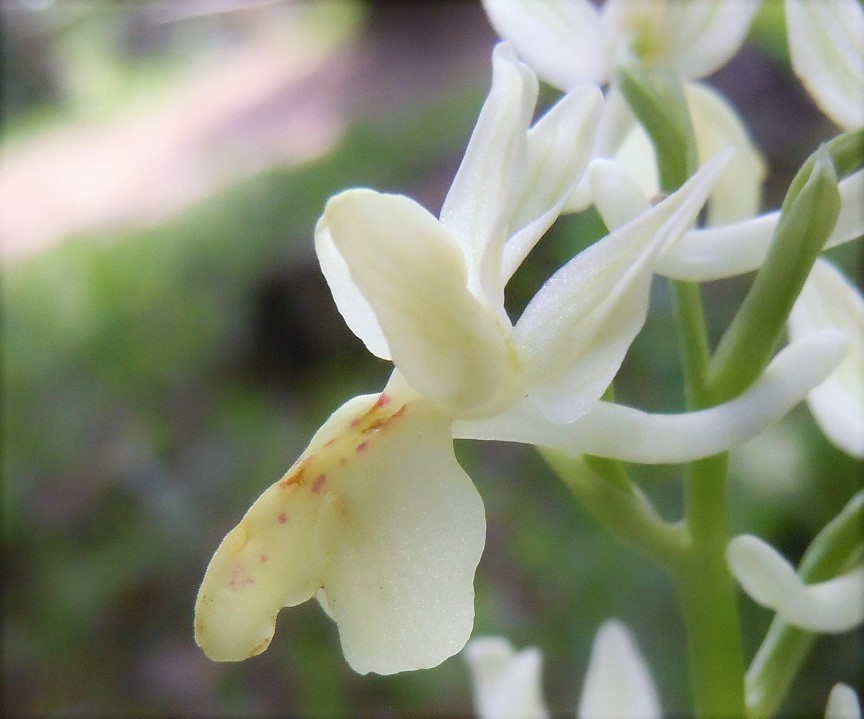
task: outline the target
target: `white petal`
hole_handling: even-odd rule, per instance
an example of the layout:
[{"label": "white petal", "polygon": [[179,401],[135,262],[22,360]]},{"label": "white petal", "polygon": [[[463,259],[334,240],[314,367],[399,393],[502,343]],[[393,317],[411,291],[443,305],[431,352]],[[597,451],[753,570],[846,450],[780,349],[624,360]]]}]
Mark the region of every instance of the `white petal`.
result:
[{"label": "white petal", "polygon": [[861,719],[861,709],[857,696],[850,686],[839,683],[834,685],[830,693],[825,712],[825,719]]},{"label": "white petal", "polygon": [[381,359],[390,360],[391,356],[389,347],[373,310],[352,279],[347,265],[335,246],[323,216],[317,223],[315,231],[315,247],[320,266],[338,309],[346,323],[355,335],[363,341],[369,351]]},{"label": "white petal", "polygon": [[334,543],[323,587],[330,610],[337,623],[345,657],[355,671],[385,674],[434,666],[461,650],[469,637],[473,622],[473,578],[485,541],[485,520],[482,502],[471,481],[458,464],[453,453],[449,421],[428,402],[420,399],[408,403],[380,425],[373,414],[356,428],[361,442],[347,448],[346,478],[333,488],[333,502],[339,541]]},{"label": "white petal", "polygon": [[478,637],[467,644],[464,654],[472,673],[474,692],[475,706],[479,719],[545,719],[548,715],[542,696],[541,678],[542,656],[536,648],[531,647],[516,653],[505,639],[498,637]]},{"label": "white petal", "polygon": [[696,217],[722,167],[718,159],[707,166],[670,197],[629,224],[583,251],[548,280],[529,304],[516,326],[515,339],[524,368],[526,388],[548,418],[557,422],[571,422],[598,400],[615,375],[630,344],[644,323],[647,312],[654,260],[665,247],[679,238]]},{"label": "white petal", "polygon": [[610,0],[607,7],[610,22],[618,26],[620,35],[633,37],[630,51],[648,65],[674,68],[686,78],[704,77],[726,63],[737,51],[743,42],[759,5],[758,0],[689,0],[685,3],[678,0]]},{"label": "white petal", "polygon": [[834,372],[808,395],[808,403],[814,416],[826,435],[833,443],[853,456],[864,458],[864,297],[828,261],[818,259],[789,317],[790,336],[794,339],[827,328],[835,328],[845,331],[850,339],[849,352]]},{"label": "white petal", "polygon": [[[707,281],[741,274],[758,269],[763,262],[769,248],[780,213],[776,211],[724,226],[690,230],[671,250],[658,260],[657,272],[674,278],[692,281]],[[858,238],[864,235],[864,203],[860,200],[864,193],[864,170],[859,170],[840,181],[841,209],[837,222],[826,243],[826,249]]]},{"label": "white petal", "polygon": [[607,228],[616,230],[649,210],[651,206],[642,186],[625,167],[621,162],[605,159],[595,159],[589,166],[588,174],[593,201]]},{"label": "white petal", "polygon": [[513,44],[519,54],[543,80],[563,90],[568,89],[582,82],[601,84],[609,79],[610,68],[607,57],[607,41],[597,12],[588,0],[545,0],[541,3],[534,0],[483,0],[483,4],[491,23],[499,35]]},{"label": "white petal", "polygon": [[864,566],[830,580],[812,585],[805,585],[788,562],[768,544],[753,535],[741,535],[731,540],[727,548],[727,560],[731,571],[743,588],[756,602],[773,610],[787,623],[814,632],[843,632],[864,623]]},{"label": "white petal", "polygon": [[312,597],[322,584],[335,520],[333,506],[324,493],[313,491],[317,477],[330,471],[328,443],[348,433],[352,419],[376,401],[376,396],[354,398],[336,411],[313,438],[308,448],[284,477],[266,490],[252,506],[238,525],[227,534],[212,558],[199,591],[195,611],[195,639],[210,659],[218,661],[239,661],[264,651],[272,639],[277,614],[281,607],[296,605]]},{"label": "white petal", "polygon": [[528,132],[527,145],[527,167],[521,180],[522,196],[516,204],[514,217],[510,224],[510,237],[505,247],[503,277],[506,282],[540,238],[558,217],[565,202],[581,178],[590,159],[603,98],[598,88],[591,86],[582,86],[569,92],[545,114]]},{"label": "white petal", "polygon": [[353,280],[373,310],[386,338],[395,364],[415,390],[433,400],[456,410],[475,407],[495,394],[508,372],[507,341],[497,318],[467,290],[465,264],[458,247],[441,224],[420,206],[406,197],[359,189],[344,192],[330,199],[321,222],[328,228],[334,245],[346,262]]},{"label": "white petal", "polygon": [[[478,296],[497,296],[497,287],[501,285],[500,270],[501,255],[519,179],[523,176],[526,159],[527,131],[532,118],[537,94],[537,80],[526,66],[518,62],[511,47],[501,42],[493,51],[493,79],[491,89],[482,109],[462,162],[442,207],[440,220],[460,246],[467,262],[470,289]],[[491,271],[487,265],[492,268],[493,276],[483,277]],[[488,283],[493,286],[487,293]]]},{"label": "white petal", "polygon": [[841,127],[851,130],[864,126],[864,11],[857,0],[786,0],[785,7],[789,49],[793,68],[821,108]]},{"label": "white petal", "polygon": [[[689,82],[685,87],[685,95],[696,137],[700,163],[704,163],[718,152],[730,147],[735,148],[735,153],[712,192],[708,215],[709,224],[716,225],[751,217],[761,208],[761,186],[765,173],[763,160],[736,111],[724,97],[706,85]],[[735,6],[742,5],[741,1],[728,3]]]},{"label": "white petal", "polygon": [[590,662],[578,707],[577,716],[581,719],[660,719],[662,715],[659,699],[651,675],[631,633],[621,622],[611,620],[604,623],[598,631],[593,644]]},{"label": "white petal", "polygon": [[841,360],[848,347],[845,334],[834,331],[825,331],[794,342],[778,354],[760,378],[746,391],[731,401],[710,409],[680,414],[650,414],[633,408],[599,401],[581,418],[569,424],[557,424],[546,419],[532,402],[525,400],[507,411],[486,419],[454,422],[454,437],[521,442],[558,449],[572,455],[589,454],[648,464],[688,462],[725,451],[750,439],[778,420],[803,399],[808,392],[826,378]]}]

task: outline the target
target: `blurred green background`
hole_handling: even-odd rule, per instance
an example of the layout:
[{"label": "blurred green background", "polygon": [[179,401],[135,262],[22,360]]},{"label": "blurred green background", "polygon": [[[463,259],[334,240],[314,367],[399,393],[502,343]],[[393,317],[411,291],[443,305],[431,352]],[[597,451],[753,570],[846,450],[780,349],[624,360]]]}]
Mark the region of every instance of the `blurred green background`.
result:
[{"label": "blurred green background", "polygon": [[[0,161],[0,237],[2,241],[3,567],[2,715],[6,716],[333,716],[465,715],[471,711],[469,674],[458,656],[433,670],[386,677],[354,675],[341,656],[335,627],[314,602],[283,611],[270,650],[241,664],[211,664],[193,644],[191,615],[198,584],[216,544],[264,488],[283,474],[330,412],[354,394],[378,390],[390,366],[369,356],[340,320],[315,262],[311,232],[329,194],[358,184],[409,194],[437,213],[488,87],[493,34],[478,3],[218,2],[66,3],[32,1],[3,4],[3,131]],[[661,571],[600,531],[530,448],[459,442],[456,453],[484,496],[489,526],[487,547],[478,572],[476,634],[505,634],[519,647],[533,643],[544,651],[546,695],[554,711],[572,714],[595,630],[606,617],[618,616],[634,629],[671,716],[688,706],[683,632],[671,584]],[[802,407],[734,455],[733,516],[736,529],[768,536],[792,561],[860,485],[860,467],[826,443]],[[817,142],[836,133],[795,83],[786,62],[782,22],[774,2],[760,15],[747,48],[711,80],[743,113],[771,168],[765,206],[776,206],[790,177]],[[656,411],[681,409],[680,377],[665,287],[658,281],[649,319],[617,381],[619,398]],[[860,634],[821,638],[785,710],[794,715],[818,714],[834,681],[856,683],[862,668]],[[597,218],[590,214],[561,219],[507,288],[514,314],[557,266],[598,236]],[[681,510],[677,471],[674,467],[637,468],[641,484],[670,518]],[[706,285],[714,331],[730,318],[749,279]],[[771,615],[742,599],[749,653],[754,651]],[[858,274],[856,247],[832,253],[851,275]]]}]

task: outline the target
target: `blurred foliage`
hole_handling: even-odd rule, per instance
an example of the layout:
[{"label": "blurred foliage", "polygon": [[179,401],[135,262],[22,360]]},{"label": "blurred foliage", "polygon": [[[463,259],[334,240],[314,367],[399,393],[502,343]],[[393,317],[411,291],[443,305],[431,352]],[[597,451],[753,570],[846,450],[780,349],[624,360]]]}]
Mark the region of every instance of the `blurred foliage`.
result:
[{"label": "blurred foliage", "polygon": [[[3,624],[3,715],[342,715],[381,716],[466,714],[470,708],[469,675],[458,656],[433,670],[389,677],[355,676],[342,659],[335,627],[313,602],[283,612],[270,650],[241,664],[212,664],[201,655],[192,638],[192,610],[199,580],[215,546],[257,495],[292,463],[316,428],[345,398],[382,386],[390,366],[371,357],[340,320],[311,252],[311,231],[327,197],[345,186],[366,185],[411,195],[436,193],[429,186],[450,179],[481,103],[484,87],[388,119],[356,123],[336,150],[312,164],[292,170],[272,170],[227,190],[158,227],[117,234],[73,238],[41,255],[3,267],[2,288],[4,620]],[[546,694],[555,710],[572,714],[596,627],[613,615],[633,626],[671,715],[688,706],[683,632],[671,583],[657,568],[604,534],[528,447],[457,442],[457,454],[485,498],[489,542],[478,572],[476,633],[506,634],[518,647],[534,643],[544,651]],[[733,455],[733,529],[764,534],[793,560],[859,485],[859,466],[826,443],[803,408]],[[619,399],[658,411],[681,409],[680,375],[665,283],[658,281],[647,326],[634,345],[617,381]],[[514,318],[553,270],[604,231],[594,212],[561,219],[508,286],[508,308]],[[861,667],[860,635],[821,639],[786,708],[793,714],[817,713],[833,681],[855,682]],[[633,467],[634,474],[666,517],[679,515],[681,499],[675,467]],[[705,286],[715,331],[729,317],[748,284],[747,278]],[[747,600],[741,602],[751,652],[771,616]],[[849,269],[855,255],[847,248],[835,253]]]}]

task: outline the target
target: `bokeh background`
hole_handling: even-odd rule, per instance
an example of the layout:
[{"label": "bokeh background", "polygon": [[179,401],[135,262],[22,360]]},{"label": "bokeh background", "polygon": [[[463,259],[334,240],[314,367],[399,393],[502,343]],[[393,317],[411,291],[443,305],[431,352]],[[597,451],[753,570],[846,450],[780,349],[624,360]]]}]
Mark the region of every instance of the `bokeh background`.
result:
[{"label": "bokeh background", "polygon": [[[390,366],[369,356],[340,320],[315,262],[311,231],[328,195],[359,184],[410,195],[437,213],[488,88],[494,35],[478,3],[269,2],[262,0],[145,0],[125,3],[8,0],[2,4],[3,122],[0,144],[0,247],[2,251],[2,533],[3,549],[2,716],[353,716],[464,715],[471,712],[469,676],[458,655],[434,670],[384,677],[354,675],[343,661],[335,627],[314,602],[283,611],[270,650],[241,664],[211,664],[193,644],[192,614],[196,589],[213,549],[258,494],[287,469],[323,420],[346,398],[382,387]],[[519,647],[533,643],[544,651],[546,696],[554,711],[572,714],[597,626],[616,615],[633,627],[671,715],[683,713],[688,703],[683,631],[670,581],[659,569],[602,532],[528,447],[458,442],[457,455],[476,482],[488,510],[488,543],[478,571],[476,634],[505,634]],[[792,561],[860,485],[860,467],[824,441],[803,407],[733,455],[734,529],[768,536]],[[764,205],[777,207],[789,178],[816,144],[837,131],[813,106],[789,71],[779,5],[769,1],[741,54],[711,79],[742,112],[771,169]],[[658,281],[648,321],[617,381],[619,398],[653,410],[681,409],[680,374],[664,285]],[[856,683],[862,671],[862,637],[855,634],[820,639],[784,710],[795,715],[819,714],[833,681]],[[555,268],[599,235],[598,218],[590,213],[560,220],[507,289],[514,315]],[[679,474],[675,467],[637,468],[640,483],[670,518],[680,513]],[[750,278],[705,286],[714,332],[730,318]],[[754,651],[771,615],[743,599],[748,653]],[[858,271],[856,247],[831,252],[853,277]]]}]

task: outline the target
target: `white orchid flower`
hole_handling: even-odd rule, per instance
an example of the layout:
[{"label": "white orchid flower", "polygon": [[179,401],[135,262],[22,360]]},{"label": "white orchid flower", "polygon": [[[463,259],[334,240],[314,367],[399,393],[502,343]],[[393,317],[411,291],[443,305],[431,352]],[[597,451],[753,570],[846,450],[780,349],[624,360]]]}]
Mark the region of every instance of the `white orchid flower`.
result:
[{"label": "white orchid flower", "polygon": [[858,0],[785,0],[785,12],[789,50],[792,66],[804,85],[823,111],[841,127],[849,131],[864,126],[864,10]]},{"label": "white orchid flower", "polygon": [[741,535],[732,539],[727,548],[727,560],[730,570],[746,592],[758,603],[775,611],[785,622],[809,631],[831,633],[843,632],[864,623],[864,565],[860,565],[851,571],[829,580],[811,585],[805,585],[789,562],[767,543],[753,535]]},{"label": "white orchid flower", "polygon": [[788,325],[790,337],[793,341],[809,334],[829,328],[844,330],[850,338],[850,348],[844,359],[826,380],[808,394],[807,401],[812,413],[825,434],[834,444],[853,456],[864,459],[864,299],[858,289],[853,286],[827,261],[820,258],[816,262],[790,315]]},{"label": "white orchid flower", "polygon": [[[702,84],[689,81],[706,76],[727,62],[741,46],[760,2],[729,2],[722,0],[611,0],[598,9],[588,0],[482,0],[491,23],[501,37],[513,43],[520,56],[546,81],[563,90],[587,80],[599,83],[611,83],[593,156],[618,159],[629,167],[649,198],[658,194],[656,159],[652,144],[614,85],[616,70],[637,57],[645,67],[672,70],[685,81],[685,98],[695,131],[699,161],[703,165],[727,146],[737,151],[713,190],[708,214],[711,223],[727,223],[751,216],[759,209],[765,170],[763,160],[734,108],[717,92]],[[582,210],[591,200],[584,185],[578,187],[568,202],[568,210]]]},{"label": "white orchid flower", "polygon": [[728,61],[740,46],[759,7],[759,1],[730,3],[725,0],[609,0],[599,9],[589,0],[482,0],[490,21],[501,37],[511,42],[518,53],[542,79],[561,89],[567,89],[586,81],[602,84],[613,79],[615,69],[635,55],[648,67],[663,67],[673,69],[685,78],[694,79],[707,76]]},{"label": "white orchid flower", "polygon": [[[575,88],[529,129],[537,90],[537,78],[502,44],[493,53],[493,85],[439,220],[409,198],[362,189],[345,191],[330,200],[316,230],[316,250],[340,312],[372,352],[397,366],[383,394],[354,398],[332,415],[285,477],[265,491],[217,549],[205,575],[196,604],[196,641],[213,660],[240,660],[263,651],[271,641],[278,611],[316,596],[337,625],[346,659],[356,671],[386,673],[434,666],[463,648],[473,623],[473,577],[484,545],[485,525],[482,501],[453,454],[454,419],[472,423],[468,435],[508,410],[530,405],[538,443],[555,446],[558,429],[592,413],[645,319],[653,265],[658,255],[683,234],[702,206],[722,165],[712,162],[672,196],[573,259],[546,283],[514,326],[503,309],[504,284],[554,219],[587,165],[601,96],[595,88]],[[748,438],[783,415],[835,367],[843,344],[830,336],[816,347],[810,338],[789,348],[776,373],[732,402],[699,414],[694,432],[685,419],[670,427],[667,418],[612,405],[578,428],[616,458],[635,454],[622,431],[639,431],[636,454],[652,459],[659,450],[687,460],[718,452],[717,439],[738,441],[742,426]]]},{"label": "white orchid flower", "polygon": [[[660,719],[662,712],[656,689],[645,662],[630,631],[618,620],[609,620],[600,627],[594,639],[589,665],[578,704],[577,716],[581,719]],[[464,652],[473,678],[475,706],[479,719],[545,719],[549,714],[544,702],[541,684],[542,657],[538,649],[531,647],[516,653],[506,639],[495,637],[480,637],[470,641]]]},{"label": "white orchid flower", "polygon": [[825,712],[825,719],[861,719],[861,710],[857,695],[852,688],[842,683],[838,683],[833,686],[831,690]]}]

